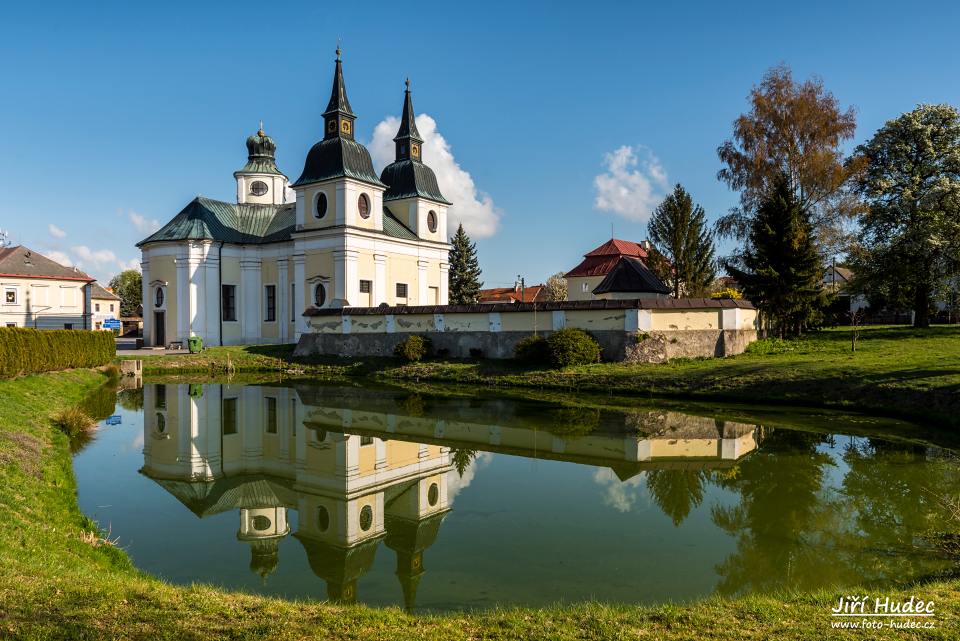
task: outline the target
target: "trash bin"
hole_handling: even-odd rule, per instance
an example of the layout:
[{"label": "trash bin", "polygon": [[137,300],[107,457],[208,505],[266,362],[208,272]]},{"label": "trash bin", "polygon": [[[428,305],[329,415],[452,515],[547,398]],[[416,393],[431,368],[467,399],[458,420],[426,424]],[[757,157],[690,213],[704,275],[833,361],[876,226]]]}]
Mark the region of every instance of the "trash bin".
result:
[{"label": "trash bin", "polygon": [[190,336],[188,340],[188,347],[190,353],[198,353],[202,351],[203,347],[202,338],[198,336]]}]

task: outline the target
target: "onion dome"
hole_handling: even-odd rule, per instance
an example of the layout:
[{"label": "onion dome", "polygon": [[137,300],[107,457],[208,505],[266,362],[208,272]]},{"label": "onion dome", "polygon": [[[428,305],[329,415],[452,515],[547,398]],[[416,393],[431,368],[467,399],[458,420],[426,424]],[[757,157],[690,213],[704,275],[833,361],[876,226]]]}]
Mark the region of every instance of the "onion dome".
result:
[{"label": "onion dome", "polygon": [[413,197],[420,197],[444,204],[450,204],[441,194],[434,171],[422,162],[422,146],[423,142],[416,125],[414,109],[412,103],[409,78],[407,79],[402,114],[398,131],[394,138],[395,146],[395,162],[385,167],[381,174],[380,180],[388,186],[384,196],[384,201]]},{"label": "onion dome", "polygon": [[248,152],[248,162],[239,170],[235,174],[246,173],[283,174],[277,168],[275,159],[276,145],[273,139],[265,134],[262,123],[257,133],[248,137],[246,141],[246,145]]},{"label": "onion dome", "polygon": [[378,186],[383,186],[374,170],[372,160],[368,150],[354,139],[354,122],[356,118],[348,101],[342,69],[341,52],[338,46],[331,96],[323,116],[324,120],[324,137],[309,150],[302,174],[292,186],[298,186],[340,177],[348,177]]}]

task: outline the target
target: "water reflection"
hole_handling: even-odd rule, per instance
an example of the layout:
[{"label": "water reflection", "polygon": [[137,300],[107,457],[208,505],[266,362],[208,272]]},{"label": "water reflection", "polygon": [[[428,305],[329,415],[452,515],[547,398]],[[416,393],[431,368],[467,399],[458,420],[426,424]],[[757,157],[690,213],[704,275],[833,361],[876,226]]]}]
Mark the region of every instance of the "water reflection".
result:
[{"label": "water reflection", "polygon": [[[669,412],[639,411],[630,413],[550,407],[491,399],[436,399],[390,391],[318,386],[282,387],[225,385],[147,385],[143,391],[143,472],[200,518],[235,511],[238,522],[236,537],[250,546],[250,570],[265,580],[280,565],[280,541],[291,535],[301,544],[312,572],[325,582],[328,599],[345,602],[358,600],[357,582],[372,566],[381,543],[395,554],[395,572],[407,609],[415,606],[418,586],[425,572],[424,556],[436,541],[457,493],[469,485],[478,470],[494,453],[595,466],[612,492],[646,485],[653,500],[677,526],[704,500],[705,487],[712,474],[730,470],[764,440],[764,428]],[[631,500],[613,497],[612,502],[627,511]],[[291,532],[289,509],[296,512],[295,531]]]}]

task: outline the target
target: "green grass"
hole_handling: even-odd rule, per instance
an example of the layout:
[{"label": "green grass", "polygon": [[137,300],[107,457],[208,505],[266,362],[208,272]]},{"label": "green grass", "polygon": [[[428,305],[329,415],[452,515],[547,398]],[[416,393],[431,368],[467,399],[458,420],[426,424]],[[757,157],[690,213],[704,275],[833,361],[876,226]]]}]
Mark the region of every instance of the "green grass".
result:
[{"label": "green grass", "polygon": [[[855,592],[835,590],[747,597],[733,600],[713,598],[695,604],[642,607],[585,604],[537,609],[512,608],[486,612],[423,616],[409,615],[399,610],[287,601],[225,591],[205,585],[175,586],[135,570],[125,553],[104,541],[105,536],[78,509],[67,436],[52,425],[55,414],[76,405],[105,380],[101,373],[74,371],[0,382],[0,511],[4,514],[0,531],[0,638],[31,639],[342,639],[346,640],[391,639],[461,640],[476,639],[780,639],[865,638],[862,632],[830,630],[829,609],[842,594],[874,594],[876,589]],[[890,639],[960,639],[960,580],[938,580],[882,591],[883,595],[903,599],[911,594],[936,601],[936,630],[917,632],[887,631]]]},{"label": "green grass", "polygon": [[960,326],[939,326],[924,330],[896,327],[863,328],[856,353],[850,350],[850,334],[848,329],[825,330],[797,340],[766,339],[752,344],[745,354],[725,359],[682,359],[663,364],[633,364],[605,363],[561,369],[532,369],[512,361],[477,361],[435,360],[406,364],[396,359],[319,357],[306,360],[294,359],[292,345],[211,348],[198,355],[185,354],[144,357],[146,374],[165,374],[245,372],[269,372],[317,378],[370,377],[386,381],[450,383],[491,388],[505,388],[589,392],[642,399],[680,399],[769,405],[773,404],[849,410],[877,414],[954,428],[960,427]]}]

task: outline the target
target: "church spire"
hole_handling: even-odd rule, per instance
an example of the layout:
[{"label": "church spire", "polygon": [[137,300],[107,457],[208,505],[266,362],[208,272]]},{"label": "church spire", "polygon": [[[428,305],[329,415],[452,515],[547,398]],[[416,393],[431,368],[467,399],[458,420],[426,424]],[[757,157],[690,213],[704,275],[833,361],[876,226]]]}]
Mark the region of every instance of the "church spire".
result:
[{"label": "church spire", "polygon": [[341,52],[339,44],[336,51],[335,70],[330,100],[323,115],[325,122],[325,139],[339,137],[353,139],[353,121],[357,118],[352,110],[348,99],[342,69]]},{"label": "church spire", "polygon": [[396,146],[396,161],[411,159],[421,162],[421,146],[423,142],[416,125],[414,109],[412,103],[409,77],[405,82],[406,87],[403,107],[399,129],[394,139]]}]

